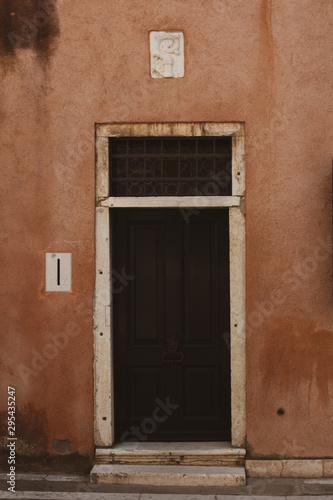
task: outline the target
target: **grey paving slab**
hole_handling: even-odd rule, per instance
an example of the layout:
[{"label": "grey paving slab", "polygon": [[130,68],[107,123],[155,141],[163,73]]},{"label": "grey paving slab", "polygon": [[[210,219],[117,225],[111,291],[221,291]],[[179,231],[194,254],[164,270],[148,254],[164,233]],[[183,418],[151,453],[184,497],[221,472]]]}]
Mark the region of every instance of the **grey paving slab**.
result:
[{"label": "grey paving slab", "polygon": [[175,494],[141,494],[140,499],[141,500],[216,500],[216,496],[214,495],[197,495]]},{"label": "grey paving slab", "polygon": [[[16,479],[19,480],[39,481],[41,481],[45,479],[47,475],[48,474],[43,474],[23,473],[18,473],[20,474],[16,474]],[[0,473],[0,482],[1,480],[6,481],[8,478],[7,473]]]},{"label": "grey paving slab", "polygon": [[110,500],[251,500],[329,500],[333,500],[333,495],[303,495],[299,496],[253,495],[230,495],[180,494],[174,494],[170,493],[166,494],[136,493],[95,492],[64,492],[54,491],[50,492],[46,491],[28,491],[12,493],[7,491],[0,491],[0,500],[14,499],[21,500]]},{"label": "grey paving slab", "polygon": [[[24,500],[91,500],[173,500],[249,500],[250,498],[253,500],[286,500],[286,497],[257,496],[219,495],[200,495],[166,494],[142,494],[118,493],[114,493],[68,492],[37,492],[31,491],[29,492],[18,492],[14,494],[9,492],[0,492],[0,499],[6,500],[14,498]],[[302,497],[287,497],[290,499],[299,499]]]},{"label": "grey paving slab", "polygon": [[[269,496],[263,495],[263,496],[243,495],[216,495],[216,500],[250,500],[248,499],[257,500],[266,500],[264,499],[271,500],[286,500],[286,496]],[[203,500],[203,496],[202,499]]]},{"label": "grey paving slab", "polygon": [[291,496],[287,496],[287,500],[296,500],[294,499],[301,500],[331,500],[333,499],[333,495],[320,495],[314,496],[304,495],[302,496],[293,497]]},{"label": "grey paving slab", "polygon": [[261,496],[265,495],[270,496],[276,496],[299,495],[304,493],[304,488],[303,481],[292,478],[248,478],[246,488],[246,494],[254,496]]},{"label": "grey paving slab", "polygon": [[45,477],[46,482],[47,481],[54,481],[58,482],[62,481],[67,482],[82,482],[84,479],[84,475],[62,475],[50,474]]},{"label": "grey paving slab", "polygon": [[294,499],[301,500],[331,500],[333,499],[333,495],[314,495],[316,496],[310,495],[300,495],[302,496],[294,497],[287,496],[287,500],[296,500]]},{"label": "grey paving slab", "polygon": [[315,482],[317,483],[304,483],[303,485],[303,489],[300,495],[309,496],[323,495],[330,496],[333,500],[333,484],[331,483],[321,483]]},{"label": "grey paving slab", "polygon": [[333,499],[333,483],[332,478],[304,479],[286,478],[248,478],[246,486],[233,486],[205,487],[201,486],[191,487],[161,486],[157,487],[147,483],[140,485],[124,485],[90,484],[88,475],[44,474],[18,474],[16,484],[16,494],[7,491],[6,474],[1,474],[0,479],[0,500],[12,498],[27,500],[109,500],[200,500],[262,500],[266,499],[273,500],[304,500],[321,500]]},{"label": "grey paving slab", "polygon": [[29,492],[18,492],[14,493],[8,492],[0,492],[0,499],[6,500],[10,499],[31,500],[140,500],[140,494],[114,493],[94,493],[88,492],[84,493],[80,492],[37,492],[31,491]]},{"label": "grey paving slab", "polygon": [[333,485],[333,478],[317,478],[315,479],[304,479],[304,484],[311,484],[328,485]]}]

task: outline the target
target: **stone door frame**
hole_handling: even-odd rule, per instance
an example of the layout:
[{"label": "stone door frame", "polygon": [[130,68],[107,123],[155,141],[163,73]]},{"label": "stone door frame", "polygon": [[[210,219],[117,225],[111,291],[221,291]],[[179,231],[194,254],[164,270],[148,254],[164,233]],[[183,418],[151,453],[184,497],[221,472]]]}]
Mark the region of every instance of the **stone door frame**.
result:
[{"label": "stone door frame", "polygon": [[[245,220],[244,208],[245,176],[244,148],[245,144],[245,123],[198,123],[163,123],[95,124],[96,164],[95,272],[94,321],[93,333],[94,339],[94,443],[97,448],[108,448],[114,444],[114,397],[113,386],[112,317],[111,275],[112,265],[111,245],[112,231],[110,221],[111,208],[122,207],[155,208],[159,207],[180,208],[224,208],[229,210],[230,255],[230,313],[231,387],[231,444],[235,447],[245,446],[246,430],[246,367],[245,344]],[[150,197],[109,197],[109,137],[167,137],[165,136],[186,137],[215,137],[232,136],[232,196]]]}]

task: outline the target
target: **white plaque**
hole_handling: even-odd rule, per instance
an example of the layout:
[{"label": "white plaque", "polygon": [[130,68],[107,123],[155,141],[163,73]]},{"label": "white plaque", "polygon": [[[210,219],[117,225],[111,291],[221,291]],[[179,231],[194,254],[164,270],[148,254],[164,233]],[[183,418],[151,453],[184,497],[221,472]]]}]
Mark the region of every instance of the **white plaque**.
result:
[{"label": "white plaque", "polygon": [[152,31],[150,34],[150,48],[151,70],[151,78],[179,78],[184,76],[184,37],[182,32],[163,32]]},{"label": "white plaque", "polygon": [[72,253],[46,253],[46,283],[45,292],[71,292],[72,287],[71,286],[71,261]]}]

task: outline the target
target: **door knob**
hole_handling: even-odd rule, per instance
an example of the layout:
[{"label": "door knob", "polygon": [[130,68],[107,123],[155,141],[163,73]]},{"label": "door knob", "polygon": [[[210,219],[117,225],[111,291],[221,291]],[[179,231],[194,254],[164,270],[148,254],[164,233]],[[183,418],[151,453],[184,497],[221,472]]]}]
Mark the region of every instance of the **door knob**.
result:
[{"label": "door knob", "polygon": [[168,349],[164,352],[162,354],[161,358],[164,363],[180,363],[184,360],[184,355],[182,351],[178,348],[179,339],[177,339],[173,336],[166,338],[167,342],[167,345]]}]

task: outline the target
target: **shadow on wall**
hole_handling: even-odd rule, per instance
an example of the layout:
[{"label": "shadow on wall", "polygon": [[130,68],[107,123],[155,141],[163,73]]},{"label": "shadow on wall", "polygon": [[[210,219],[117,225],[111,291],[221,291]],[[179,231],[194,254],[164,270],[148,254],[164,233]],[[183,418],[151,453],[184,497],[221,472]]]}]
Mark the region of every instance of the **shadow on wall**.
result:
[{"label": "shadow on wall", "polygon": [[57,10],[57,0],[0,0],[0,55],[15,56],[16,49],[33,49],[41,59],[47,62],[51,54],[54,47],[54,43],[60,32],[59,27],[59,20]]}]

